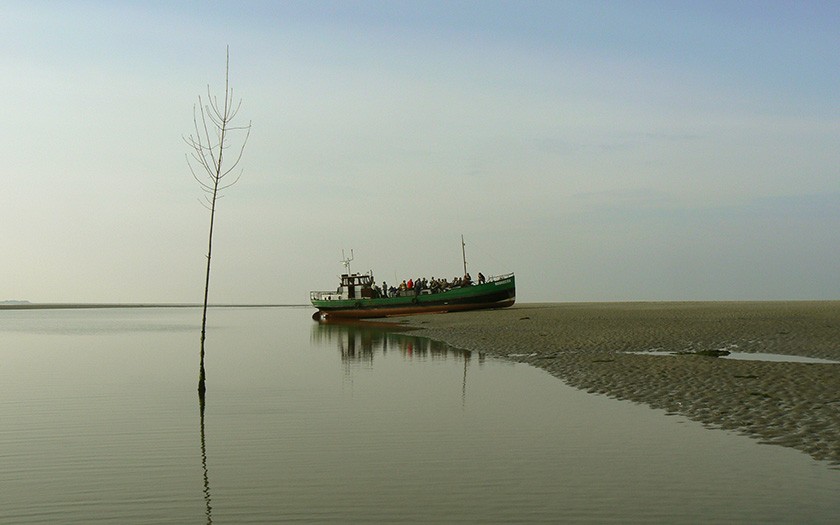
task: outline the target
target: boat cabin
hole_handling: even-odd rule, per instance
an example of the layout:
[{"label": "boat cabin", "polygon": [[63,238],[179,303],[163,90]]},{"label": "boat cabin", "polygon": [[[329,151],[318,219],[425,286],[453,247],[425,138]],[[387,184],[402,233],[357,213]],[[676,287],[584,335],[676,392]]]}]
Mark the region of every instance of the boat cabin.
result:
[{"label": "boat cabin", "polygon": [[342,274],[339,287],[335,292],[311,292],[311,298],[318,300],[349,300],[367,298],[374,298],[373,288],[374,284],[374,278],[372,274],[355,274]]},{"label": "boat cabin", "polygon": [[374,279],[372,274],[341,274],[341,283],[339,288],[339,292],[343,299],[372,298],[373,294]]}]

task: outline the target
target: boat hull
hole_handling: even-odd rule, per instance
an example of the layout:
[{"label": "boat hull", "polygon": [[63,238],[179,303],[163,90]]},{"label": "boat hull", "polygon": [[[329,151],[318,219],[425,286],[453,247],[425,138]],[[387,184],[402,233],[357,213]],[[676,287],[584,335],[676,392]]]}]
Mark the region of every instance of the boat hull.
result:
[{"label": "boat hull", "polygon": [[509,307],[515,303],[515,277],[511,275],[504,278],[479,285],[468,286],[437,293],[402,296],[383,298],[337,299],[312,300],[312,304],[319,310],[313,317],[376,318],[427,313],[438,313]]}]

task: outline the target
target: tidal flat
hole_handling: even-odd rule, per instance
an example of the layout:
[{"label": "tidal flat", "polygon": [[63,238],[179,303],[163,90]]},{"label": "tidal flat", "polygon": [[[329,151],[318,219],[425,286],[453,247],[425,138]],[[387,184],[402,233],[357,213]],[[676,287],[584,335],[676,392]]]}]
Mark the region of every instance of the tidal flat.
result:
[{"label": "tidal flat", "polygon": [[713,428],[731,430],[757,438],[763,443],[793,447],[817,459],[840,467],[840,364],[728,359],[706,355],[730,352],[810,357],[840,362],[840,301],[807,301],[799,302],[668,302],[520,304],[508,309],[398,318],[400,324],[421,329],[421,334],[465,350],[476,351],[539,367],[578,389],[665,410],[667,414],[679,414]]},{"label": "tidal flat", "polygon": [[[699,356],[630,353],[645,340],[642,320],[629,323],[640,328],[638,340],[609,346],[615,339],[613,314],[591,305],[526,305],[508,310],[411,318],[395,325],[312,322],[310,307],[214,309],[209,317],[207,396],[203,401],[195,394],[201,308],[115,308],[15,309],[0,311],[0,464],[0,523],[267,523],[278,522],[555,523],[562,522],[625,523],[834,523],[840,512],[840,470],[789,447],[765,446],[732,431],[709,430],[683,416],[664,417],[665,411],[586,392],[625,387],[624,397],[643,399],[648,384],[658,380],[664,391],[649,403],[684,404],[704,376],[685,359],[707,360],[728,375],[743,363]],[[462,334],[461,345],[475,344],[478,351],[462,351],[427,336]],[[727,394],[699,392],[716,411]],[[552,334],[565,331],[579,341],[565,349]],[[815,412],[810,406],[800,408],[799,419]],[[830,371],[839,365],[802,365]],[[831,449],[836,434],[823,439]],[[404,323],[426,330],[402,330]],[[760,413],[747,405],[747,415]]]}]

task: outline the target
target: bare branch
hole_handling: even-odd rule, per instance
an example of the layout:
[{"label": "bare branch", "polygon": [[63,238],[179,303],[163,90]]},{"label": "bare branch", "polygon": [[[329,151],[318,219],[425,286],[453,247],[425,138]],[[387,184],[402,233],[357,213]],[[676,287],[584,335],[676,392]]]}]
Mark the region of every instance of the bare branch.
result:
[{"label": "bare branch", "polygon": [[[235,169],[239,163],[242,157],[244,152],[244,148],[250,135],[251,128],[251,124],[249,120],[249,124],[241,129],[246,131],[246,135],[241,146],[236,160],[232,163],[230,167],[222,176],[226,175]],[[237,176],[237,181],[239,178]]]}]

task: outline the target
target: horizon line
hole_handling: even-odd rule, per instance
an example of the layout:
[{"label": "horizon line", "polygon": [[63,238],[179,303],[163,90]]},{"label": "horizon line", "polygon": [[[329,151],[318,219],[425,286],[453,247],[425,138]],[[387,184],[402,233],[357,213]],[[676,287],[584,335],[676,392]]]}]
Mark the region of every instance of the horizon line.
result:
[{"label": "horizon line", "polygon": [[[38,303],[20,301],[10,302],[0,302],[0,310],[31,309],[72,309],[95,308],[187,308],[202,307],[203,303],[156,303],[152,302],[132,303],[78,303],[72,302]],[[220,303],[216,304],[207,304],[208,308],[218,308],[222,307],[235,308],[260,308],[283,307],[297,307],[310,306],[304,303],[292,304],[278,304],[274,303],[270,304],[260,303]]]}]

